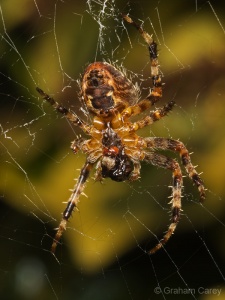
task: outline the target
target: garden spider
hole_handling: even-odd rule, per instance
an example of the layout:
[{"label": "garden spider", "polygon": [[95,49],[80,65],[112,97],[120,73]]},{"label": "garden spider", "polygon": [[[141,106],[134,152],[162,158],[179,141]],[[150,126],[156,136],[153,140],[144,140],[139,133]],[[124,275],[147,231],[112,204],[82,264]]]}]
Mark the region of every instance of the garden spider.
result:
[{"label": "garden spider", "polygon": [[163,237],[154,248],[149,251],[150,255],[163,247],[173,233],[180,218],[181,206],[182,175],[180,167],[176,160],[154,152],[157,150],[170,150],[179,153],[183,164],[187,173],[199,190],[201,202],[205,197],[205,188],[201,179],[191,162],[189,152],[181,141],[160,137],[150,137],[144,138],[137,135],[136,131],[159,120],[168,114],[174,106],[173,100],[161,108],[151,111],[148,115],[135,122],[131,122],[130,118],[143,112],[159,101],[162,96],[162,85],[158,62],[157,45],[150,35],[146,32],[128,16],[124,15],[123,20],[135,26],[147,44],[150,56],[151,68],[151,76],[153,85],[147,98],[138,102],[138,90],[126,76],[120,71],[110,64],[105,62],[95,62],[90,64],[85,71],[81,84],[81,92],[82,98],[88,110],[93,116],[93,123],[90,125],[78,117],[75,113],[61,105],[39,88],[37,90],[41,97],[51,104],[53,108],[62,114],[73,124],[81,128],[90,138],[86,140],[82,139],[78,139],[71,143],[71,148],[75,154],[79,149],[87,155],[86,161],[81,171],[68,202],[55,236],[51,250],[54,253],[62,235],[66,228],[68,219],[70,218],[73,211],[77,206],[92,168],[96,163],[95,179],[100,181],[104,178],[108,177],[115,181],[119,182],[127,180],[132,181],[136,180],[140,177],[141,161],[145,161],[155,166],[171,170],[173,179],[171,200],[172,212],[172,219],[167,231]]}]

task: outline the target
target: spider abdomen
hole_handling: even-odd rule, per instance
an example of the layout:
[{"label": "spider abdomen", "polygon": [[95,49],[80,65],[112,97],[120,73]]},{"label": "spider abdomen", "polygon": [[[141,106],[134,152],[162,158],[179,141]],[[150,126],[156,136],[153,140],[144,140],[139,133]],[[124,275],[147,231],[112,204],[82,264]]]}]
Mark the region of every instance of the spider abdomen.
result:
[{"label": "spider abdomen", "polygon": [[113,113],[114,114],[115,110],[122,111],[124,108],[137,102],[139,96],[138,91],[136,87],[127,77],[127,76],[120,71],[115,67],[105,62],[94,62],[89,65],[85,71],[82,81],[81,85],[82,89],[82,97],[89,111],[99,116],[109,116]]}]

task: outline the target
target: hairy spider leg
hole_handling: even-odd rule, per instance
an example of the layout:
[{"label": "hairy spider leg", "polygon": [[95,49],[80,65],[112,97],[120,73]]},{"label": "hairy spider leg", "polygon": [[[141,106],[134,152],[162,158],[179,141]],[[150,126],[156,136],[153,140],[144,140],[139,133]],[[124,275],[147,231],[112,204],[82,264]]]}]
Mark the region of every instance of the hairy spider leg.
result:
[{"label": "hairy spider leg", "polygon": [[149,137],[144,139],[146,143],[147,148],[153,149],[152,148],[156,149],[169,150],[175,152],[179,152],[181,158],[182,164],[183,164],[185,168],[187,173],[198,189],[200,194],[200,201],[203,202],[205,198],[205,189],[203,181],[200,177],[192,163],[190,157],[190,155],[187,149],[182,142],[168,138],[168,139],[156,137]]},{"label": "hairy spider leg", "polygon": [[[144,31],[142,27],[135,22],[128,16],[124,14],[123,19],[134,26],[140,33],[145,41],[148,45],[150,55],[151,67],[151,75],[153,86],[148,97],[135,105],[125,109],[121,116],[128,117],[138,114],[157,102],[162,96],[162,84],[161,80],[162,76],[159,72],[158,54],[157,49],[157,44],[148,33]],[[171,204],[172,204],[172,222],[163,238],[149,253],[152,254],[159,250],[168,240],[174,232],[180,217],[181,203],[182,176],[179,164],[175,160],[153,153],[147,153],[144,160],[148,161],[154,165],[172,170],[173,174],[173,192]],[[205,190],[203,182],[191,162],[189,153],[184,144],[178,141],[170,139],[158,138],[144,138],[141,143],[143,148],[169,150],[179,152],[183,164],[189,176],[197,187],[200,194],[200,201],[202,202],[205,198]],[[133,124],[133,130],[137,130],[151,124],[156,121],[167,115],[168,113],[173,107],[175,103],[171,101],[163,107],[151,112],[149,115],[138,121]],[[148,99],[151,103],[147,103]]]},{"label": "hairy spider leg", "polygon": [[[63,233],[66,229],[67,222],[71,215],[74,209],[79,201],[79,197],[85,187],[85,183],[89,175],[92,164],[86,162],[81,171],[80,175],[76,184],[74,187],[73,192],[70,198],[69,198],[67,206],[63,214],[63,216],[58,229],[57,230],[53,243],[52,242],[51,252],[54,253],[57,245]],[[82,129],[86,134],[90,134],[92,128],[94,127],[89,125],[82,120],[73,112],[64,107],[38,87],[36,87],[37,92],[41,95],[41,97],[51,104],[55,110],[59,112],[65,116],[72,124],[76,125]],[[75,154],[78,151],[79,145],[81,142],[81,140],[72,142],[71,148]]]},{"label": "hairy spider leg", "polygon": [[62,114],[73,124],[81,128],[86,134],[90,134],[90,133],[92,126],[89,125],[82,120],[73,112],[69,110],[60,104],[38,87],[36,87],[37,92],[41,95],[41,97],[52,105],[55,110]]},{"label": "hairy spider leg", "polygon": [[173,175],[172,195],[172,199],[170,202],[172,206],[172,222],[169,226],[167,231],[163,237],[156,246],[152,248],[149,252],[149,254],[153,254],[156,252],[165,245],[175,230],[180,218],[181,204],[181,191],[183,182],[181,169],[180,168],[179,164],[173,159],[160,154],[150,152],[150,153],[146,152],[144,160],[152,164],[152,165],[160,167],[171,170]]},{"label": "hairy spider leg", "polygon": [[153,89],[150,89],[150,93],[147,98],[147,100],[142,100],[139,104],[143,105],[142,103],[143,101],[150,102],[151,105],[153,105],[158,101],[159,101],[162,96],[162,79],[161,81],[162,76],[159,72],[158,52],[157,48],[157,44],[153,39],[151,35],[150,35],[145,31],[143,29],[140,25],[133,21],[129,16],[125,15],[123,15],[123,19],[128,23],[132,24],[139,32],[148,46],[151,64],[151,77],[153,85]]},{"label": "hairy spider leg", "polygon": [[66,229],[67,224],[68,220],[71,216],[74,209],[77,205],[79,201],[80,196],[83,191],[85,187],[85,184],[89,176],[91,170],[93,166],[94,165],[87,162],[86,162],[81,171],[77,182],[74,187],[73,192],[70,197],[68,201],[67,206],[63,213],[63,216],[58,229],[57,230],[54,240],[52,244],[51,251],[53,253],[55,253],[56,248],[63,233]]},{"label": "hairy spider leg", "polygon": [[[145,31],[143,29],[140,25],[135,22],[127,15],[123,15],[123,19],[127,22],[133,25],[139,32],[147,44],[149,52],[151,64],[151,77],[153,86],[154,87],[150,89],[150,93],[147,98],[132,106],[125,109],[121,114],[124,119],[128,118],[135,115],[139,114],[147,109],[153,105],[161,99],[162,95],[162,76],[159,72],[158,51],[157,44],[149,34]],[[167,115],[170,110],[172,110],[173,106],[175,105],[175,101],[171,101],[163,107],[156,110],[152,112],[147,116],[140,120],[134,123],[135,130],[140,129],[148,125],[149,125]]]},{"label": "hairy spider leg", "polygon": [[137,130],[149,125],[150,125],[159,120],[165,116],[167,116],[170,111],[172,110],[175,103],[174,101],[171,101],[164,106],[160,108],[150,112],[150,114],[141,119],[136,122],[133,123],[133,127]]}]

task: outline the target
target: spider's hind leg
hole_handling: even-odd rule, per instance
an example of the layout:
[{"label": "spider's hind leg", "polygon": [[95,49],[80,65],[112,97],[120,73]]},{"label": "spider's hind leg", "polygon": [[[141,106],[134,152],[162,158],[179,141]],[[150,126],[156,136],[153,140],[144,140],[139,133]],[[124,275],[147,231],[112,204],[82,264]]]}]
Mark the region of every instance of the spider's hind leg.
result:
[{"label": "spider's hind leg", "polygon": [[73,124],[81,128],[85,133],[89,134],[91,130],[91,127],[85,122],[80,118],[73,112],[69,109],[66,108],[60,104],[47,94],[41,89],[38,87],[36,87],[37,92],[39,93],[41,97],[53,106],[53,108],[64,116]]},{"label": "spider's hind leg", "polygon": [[150,90],[150,92],[147,98],[149,102],[153,105],[161,99],[162,95],[162,75],[159,70],[158,54],[157,43],[153,40],[152,35],[148,34],[142,27],[142,26],[132,20],[132,18],[127,15],[123,15],[123,19],[128,23],[132,25],[137,29],[147,45],[149,53],[151,65],[151,77],[153,86]]}]

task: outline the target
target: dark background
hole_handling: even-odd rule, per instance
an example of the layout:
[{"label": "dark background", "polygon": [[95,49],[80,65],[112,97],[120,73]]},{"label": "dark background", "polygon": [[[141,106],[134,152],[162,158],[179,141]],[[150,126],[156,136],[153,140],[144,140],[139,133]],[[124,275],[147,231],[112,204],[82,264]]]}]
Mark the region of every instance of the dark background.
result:
[{"label": "dark background", "polygon": [[[102,6],[94,2],[55,1],[6,1],[1,4],[3,18],[0,27],[1,38],[0,47],[0,116],[1,130],[0,153],[1,164],[0,171],[0,299],[120,299],[221,299],[225,298],[224,281],[224,255],[225,251],[224,236],[224,167],[225,65],[224,61],[225,41],[225,23],[222,2],[216,1],[129,1],[106,2],[105,12],[100,12]],[[133,183],[117,183],[106,180],[104,184],[96,183],[91,179],[85,192],[88,198],[83,197],[79,207],[72,220],[55,257],[49,251],[54,230],[57,226],[71,187],[84,161],[84,155],[78,154],[75,158],[69,149],[70,143],[81,131],[73,128],[38,97],[35,89],[37,85],[83,117],[77,94],[79,90],[77,82],[88,63],[97,60],[113,61],[123,65],[133,73],[133,79],[141,85],[142,97],[146,96],[150,85],[148,55],[145,45],[133,27],[126,25],[127,34],[116,12],[128,12],[138,22],[144,21],[144,28],[154,36],[159,45],[160,66],[165,84],[162,105],[172,99],[178,103],[168,118],[141,132],[143,136],[155,135],[181,139],[193,153],[192,158],[203,178],[208,189],[206,202],[202,207],[198,202],[198,194],[188,178],[184,178],[183,217],[174,235],[163,250],[150,257],[147,252],[162,235],[169,223],[169,208],[167,198],[170,194],[171,173],[143,164],[141,181]],[[221,288],[221,295],[203,294],[206,288]],[[99,17],[104,27],[101,32],[97,21]],[[162,289],[162,293],[153,290],[158,286]]]}]

